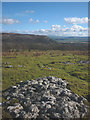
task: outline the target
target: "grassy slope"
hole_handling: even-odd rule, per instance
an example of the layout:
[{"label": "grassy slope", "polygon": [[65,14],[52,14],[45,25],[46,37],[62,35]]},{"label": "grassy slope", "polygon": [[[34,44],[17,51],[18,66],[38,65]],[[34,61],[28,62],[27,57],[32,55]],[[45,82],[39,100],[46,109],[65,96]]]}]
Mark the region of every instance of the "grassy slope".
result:
[{"label": "grassy slope", "polygon": [[[68,81],[70,85],[70,89],[74,92],[80,95],[82,95],[86,97],[88,93],[88,81],[87,83],[88,77],[88,66],[87,64],[83,64],[77,63],[75,62],[82,60],[88,60],[88,56],[86,55],[82,52],[79,53],[79,51],[75,53],[76,52],[67,52],[69,51],[63,52],[58,50],[56,51],[50,50],[52,51],[35,51],[27,52],[29,51],[23,52],[18,52],[12,53],[14,52],[8,53],[3,53],[3,62],[2,60],[3,66],[3,81],[2,79],[3,86],[3,90],[7,88],[11,85],[15,85],[17,82],[21,81],[25,81],[31,79],[35,79],[39,77],[52,76],[54,76],[59,77]],[[14,67],[10,68],[4,68],[9,65],[5,64],[7,62]],[[69,64],[59,63],[62,62],[66,62],[69,61],[72,63],[76,63],[74,64]],[[18,65],[22,65],[24,67],[18,67]],[[49,69],[50,68],[52,69]]]}]

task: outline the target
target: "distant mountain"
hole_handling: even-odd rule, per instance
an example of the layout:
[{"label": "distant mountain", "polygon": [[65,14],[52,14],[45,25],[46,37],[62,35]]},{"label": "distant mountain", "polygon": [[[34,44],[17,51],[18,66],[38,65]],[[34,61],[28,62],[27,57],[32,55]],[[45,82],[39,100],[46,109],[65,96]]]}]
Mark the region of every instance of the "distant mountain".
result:
[{"label": "distant mountain", "polygon": [[[73,38],[63,38],[62,39],[63,42],[57,42],[61,40],[61,37],[59,40],[55,38],[55,39],[42,35],[26,34],[9,33],[2,33],[2,51],[18,51],[16,52],[23,50],[27,50],[29,51],[33,49],[36,50],[34,49],[39,50],[87,50],[88,44],[83,44],[82,42],[78,44],[76,43],[78,42],[73,43],[75,42],[70,42],[70,40],[71,39]],[[63,41],[67,41],[68,40],[69,42],[65,42]]]}]

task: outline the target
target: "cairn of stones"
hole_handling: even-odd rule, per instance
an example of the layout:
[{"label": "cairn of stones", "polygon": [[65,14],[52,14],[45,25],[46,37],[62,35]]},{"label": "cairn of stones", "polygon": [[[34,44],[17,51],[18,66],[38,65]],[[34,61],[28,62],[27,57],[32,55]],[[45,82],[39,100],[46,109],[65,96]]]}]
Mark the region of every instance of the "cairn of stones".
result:
[{"label": "cairn of stones", "polygon": [[83,118],[88,112],[88,106],[84,104],[84,101],[88,101],[85,98],[74,93],[69,89],[69,85],[67,81],[63,80],[60,78],[49,76],[50,77],[39,78],[35,80],[27,80],[26,82],[22,82],[22,81],[15,86],[12,86],[3,92],[3,96],[6,100],[7,101],[3,104],[7,106],[7,110],[13,117],[14,118],[20,118],[39,119],[44,119],[49,120],[54,118],[57,119],[61,118],[65,119],[76,118]]}]

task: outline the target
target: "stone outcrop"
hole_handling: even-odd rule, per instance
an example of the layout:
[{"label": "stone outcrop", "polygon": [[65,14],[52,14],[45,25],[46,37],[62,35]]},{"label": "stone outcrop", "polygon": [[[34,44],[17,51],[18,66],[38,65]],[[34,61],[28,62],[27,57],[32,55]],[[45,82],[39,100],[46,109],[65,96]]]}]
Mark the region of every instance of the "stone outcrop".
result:
[{"label": "stone outcrop", "polygon": [[58,118],[56,119],[63,118],[67,119],[74,118],[83,118],[88,112],[88,106],[85,105],[84,102],[86,99],[83,97],[73,93],[68,87],[68,82],[59,78],[50,76],[50,77],[39,78],[35,80],[28,80],[25,82],[21,82],[19,83],[15,86],[11,86],[10,88],[3,92],[3,97],[8,101],[4,104],[7,105],[7,110],[11,113],[14,118],[35,118],[33,119],[39,118],[46,119],[48,120],[54,118]]}]

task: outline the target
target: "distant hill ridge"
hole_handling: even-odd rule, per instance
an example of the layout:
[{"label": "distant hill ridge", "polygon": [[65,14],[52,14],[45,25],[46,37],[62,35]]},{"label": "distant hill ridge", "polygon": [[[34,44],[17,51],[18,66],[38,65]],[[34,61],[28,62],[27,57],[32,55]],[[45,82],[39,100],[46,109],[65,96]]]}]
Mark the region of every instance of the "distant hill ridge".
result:
[{"label": "distant hill ridge", "polygon": [[44,35],[39,35],[29,34],[25,34],[11,33],[4,33],[2,34],[3,38],[4,41],[8,39],[9,40],[14,40],[12,41],[17,40],[18,40],[18,41],[22,39],[22,41],[25,40],[29,40],[31,42],[35,42],[42,43],[42,42],[46,43],[49,42],[47,43],[54,42],[55,44],[55,41],[54,41],[48,37]]},{"label": "distant hill ridge", "polygon": [[3,33],[2,35],[3,49],[3,50],[10,49],[8,50],[13,49],[50,49],[50,46],[54,46],[57,42],[53,40],[46,36],[42,35],[38,35],[28,34],[24,34],[10,33]]},{"label": "distant hill ridge", "polygon": [[61,43],[48,37],[49,36],[41,35],[27,34],[11,33],[2,33],[2,50],[5,51],[17,51],[24,50],[28,50],[30,51],[31,49],[42,50],[87,50],[87,44],[78,43],[80,44],[74,43]]}]

